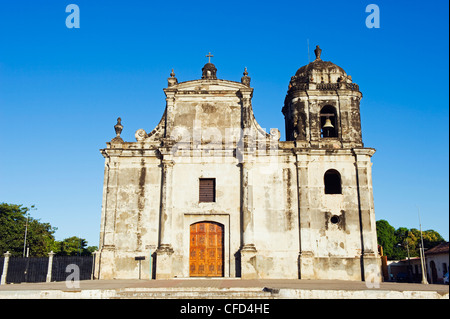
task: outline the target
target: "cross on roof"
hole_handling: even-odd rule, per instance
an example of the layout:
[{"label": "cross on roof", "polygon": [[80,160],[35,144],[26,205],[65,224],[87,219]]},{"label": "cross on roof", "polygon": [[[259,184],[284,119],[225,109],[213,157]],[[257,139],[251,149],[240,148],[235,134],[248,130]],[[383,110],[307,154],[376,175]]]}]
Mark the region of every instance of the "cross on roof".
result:
[{"label": "cross on roof", "polygon": [[213,55],[212,56],[210,51],[208,55],[205,56],[208,57],[209,61],[207,62],[210,63],[210,61],[211,57],[215,57]]}]

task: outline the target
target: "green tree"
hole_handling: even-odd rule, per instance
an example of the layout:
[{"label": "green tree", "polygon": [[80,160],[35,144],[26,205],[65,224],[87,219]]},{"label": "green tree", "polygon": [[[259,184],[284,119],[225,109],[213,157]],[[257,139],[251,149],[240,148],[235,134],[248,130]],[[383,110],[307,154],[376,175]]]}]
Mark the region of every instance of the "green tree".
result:
[{"label": "green tree", "polygon": [[[22,256],[24,248],[25,230],[27,222],[27,214],[30,210],[30,208],[14,204],[0,203],[0,252],[3,253],[9,251],[14,256]],[[42,223],[37,219],[35,219],[30,216],[28,219],[27,236],[27,245],[29,248],[29,255],[36,257],[45,257],[49,251],[49,247],[54,243],[55,239],[53,235],[57,230],[48,223]]]},{"label": "green tree", "polygon": [[59,249],[55,252],[59,255],[68,256],[80,256],[91,255],[93,251],[97,250],[97,247],[93,246],[87,247],[87,241],[79,237],[73,236],[63,240],[63,241],[59,242]]},{"label": "green tree", "polygon": [[384,255],[388,256],[388,258],[393,255],[394,251],[394,246],[396,245],[395,228],[389,224],[386,220],[380,220],[376,222],[377,234],[377,238],[378,244],[382,246],[383,248]]},{"label": "green tree", "polygon": [[[410,229],[404,227],[400,227],[396,230],[386,220],[380,220],[376,222],[378,244],[382,246],[385,255],[391,260],[397,260],[406,259],[408,255],[408,248],[410,257],[415,257],[419,256],[419,248],[421,244],[421,236],[420,231],[414,228]],[[437,232],[433,230],[422,231],[422,233],[425,249],[429,249],[445,241],[443,237]]]},{"label": "green tree", "polygon": [[445,242],[445,239],[437,232],[433,230],[427,230],[423,232],[423,237],[424,245],[425,249],[429,249],[434,247],[443,242]]},{"label": "green tree", "polygon": [[96,246],[89,246],[86,248],[86,252],[90,255],[92,255],[92,253],[98,250],[98,247]]}]

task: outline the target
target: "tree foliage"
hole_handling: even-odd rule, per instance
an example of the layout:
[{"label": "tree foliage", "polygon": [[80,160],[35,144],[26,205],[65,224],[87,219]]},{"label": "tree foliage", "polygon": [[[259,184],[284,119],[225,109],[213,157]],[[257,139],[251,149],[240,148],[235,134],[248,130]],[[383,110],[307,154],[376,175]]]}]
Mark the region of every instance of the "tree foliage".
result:
[{"label": "tree foliage", "polygon": [[46,256],[51,243],[55,241],[53,234],[57,230],[48,223],[41,223],[39,220],[29,217],[27,222],[27,214],[30,210],[30,208],[20,205],[1,203],[0,206],[0,251],[3,252],[9,251],[14,256],[22,256],[24,251],[25,233],[27,229],[26,244],[25,250],[28,246],[30,256]]},{"label": "tree foliage", "polygon": [[396,243],[395,228],[390,225],[386,220],[380,220],[376,222],[377,232],[377,238],[378,244],[382,246],[384,255],[391,256],[392,256],[394,252],[393,250]]},{"label": "tree foliage", "polygon": [[57,244],[59,245],[54,252],[58,255],[71,256],[79,255],[83,256],[86,255],[90,255],[98,248],[93,246],[87,247],[87,242],[85,239],[74,236],[65,239]]},{"label": "tree foliage", "polygon": [[[383,247],[383,253],[391,260],[400,260],[408,257],[408,249],[410,257],[416,257],[420,255],[419,248],[421,245],[421,240],[420,231],[414,228],[410,229],[403,227],[396,229],[385,220],[380,220],[376,222],[378,244]],[[443,237],[437,232],[433,230],[422,231],[423,242],[425,250],[432,248],[445,241]]]},{"label": "tree foliage", "polygon": [[76,237],[70,237],[60,241],[56,241],[54,235],[57,229],[56,227],[52,227],[49,223],[43,223],[29,215],[27,223],[27,215],[33,206],[30,208],[14,204],[0,203],[0,253],[10,252],[12,256],[22,256],[24,251],[25,233],[27,227],[26,245],[29,249],[29,256],[36,257],[46,257],[51,250],[58,255],[64,255],[68,256],[79,255],[89,255],[98,248],[96,246],[87,247],[87,240]]}]

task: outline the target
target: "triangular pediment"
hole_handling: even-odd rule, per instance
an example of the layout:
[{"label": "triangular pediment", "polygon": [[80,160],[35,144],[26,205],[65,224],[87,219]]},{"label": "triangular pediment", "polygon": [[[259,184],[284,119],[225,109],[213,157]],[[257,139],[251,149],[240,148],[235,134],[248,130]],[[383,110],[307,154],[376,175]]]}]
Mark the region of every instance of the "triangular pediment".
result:
[{"label": "triangular pediment", "polygon": [[172,90],[174,89],[180,92],[190,91],[202,93],[207,93],[207,91],[213,93],[219,91],[231,91],[235,92],[241,89],[248,89],[248,87],[241,83],[232,81],[218,79],[216,80],[197,80],[182,82],[170,88]]}]

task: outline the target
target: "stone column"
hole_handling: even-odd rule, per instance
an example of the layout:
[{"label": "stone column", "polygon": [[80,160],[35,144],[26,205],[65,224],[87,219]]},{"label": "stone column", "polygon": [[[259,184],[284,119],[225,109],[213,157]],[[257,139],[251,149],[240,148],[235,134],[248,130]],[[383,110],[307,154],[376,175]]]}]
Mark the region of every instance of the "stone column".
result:
[{"label": "stone column", "polygon": [[297,154],[297,160],[296,164],[297,170],[298,196],[299,218],[299,234],[300,244],[299,261],[299,277],[302,279],[314,279],[314,265],[313,261],[314,255],[311,238],[311,215],[310,198],[309,189],[308,166],[308,159],[306,154]]},{"label": "stone column", "polygon": [[374,210],[372,186],[371,169],[372,164],[370,158],[375,153],[374,149],[365,148],[363,149],[353,149],[356,159],[356,175],[358,196],[358,200],[360,223],[361,238],[362,264],[362,279],[365,280],[369,279],[371,280],[376,279],[375,277],[381,276],[380,269],[381,260],[378,258],[377,243],[376,224]]},{"label": "stone column", "polygon": [[241,164],[241,213],[242,237],[242,245],[240,250],[241,266],[241,279],[254,279],[258,277],[257,270],[257,260],[256,256],[257,252],[254,242],[254,227],[253,202],[252,154],[255,148],[255,142],[252,129],[253,129],[252,120],[251,101],[253,89],[249,88],[245,89],[240,89],[242,106],[241,117],[241,125],[242,131],[241,138],[238,149],[238,154]]},{"label": "stone column", "polygon": [[241,279],[254,279],[258,278],[256,260],[257,249],[254,243],[254,229],[253,194],[252,165],[250,158],[248,156],[241,165],[241,180],[242,204],[241,208],[242,228],[242,246],[240,250],[241,260]]},{"label": "stone column", "polygon": [[51,253],[48,253],[49,258],[48,265],[47,273],[46,282],[51,282],[52,274],[52,269],[53,259],[54,255],[55,255],[53,251],[49,252]]},{"label": "stone column", "polygon": [[113,279],[115,275],[115,238],[116,216],[118,201],[118,188],[120,167],[119,158],[123,150],[111,148],[111,144],[107,142],[108,148],[102,151],[102,154],[105,158],[105,166],[103,190],[102,213],[101,220],[99,249],[101,258],[99,258],[99,278],[104,279]]},{"label": "stone column", "polygon": [[168,89],[164,89],[164,91],[166,95],[166,115],[165,132],[165,136],[167,139],[172,131],[173,126],[174,110],[173,112],[175,101],[175,95],[177,91],[176,89],[170,88],[166,88]]},{"label": "stone column", "polygon": [[5,254],[4,252],[4,262],[3,269],[0,281],[1,286],[2,285],[6,284],[7,270],[8,272],[9,259],[11,255],[8,250]]},{"label": "stone column", "polygon": [[242,249],[249,251],[256,251],[254,243],[254,229],[253,206],[253,196],[252,169],[252,163],[246,162],[241,164],[242,170],[241,172],[242,176],[242,205],[241,212],[242,210],[243,232],[243,244]]},{"label": "stone column", "polygon": [[103,156],[106,158],[104,180],[103,198],[102,207],[101,235],[100,240],[100,249],[107,248],[113,248],[115,243],[114,243],[117,203],[118,184],[119,176],[119,165],[118,156],[120,156],[121,152],[120,150],[108,149],[103,152]]},{"label": "stone column", "polygon": [[241,98],[242,106],[242,117],[241,121],[242,127],[243,129],[247,129],[251,127],[250,120],[251,122],[252,116],[252,110],[251,101],[253,89],[249,88],[245,89],[240,89]]},{"label": "stone column", "polygon": [[156,279],[163,279],[172,278],[172,268],[171,257],[173,253],[172,240],[172,195],[173,173],[173,167],[174,163],[172,159],[162,159],[162,184],[161,189],[160,222],[160,235],[159,246],[156,252]]},{"label": "stone column", "polygon": [[172,204],[172,200],[173,166],[174,164],[172,160],[163,159],[162,164],[162,178],[161,201],[161,213],[160,228],[160,246],[171,246],[171,238]]}]

